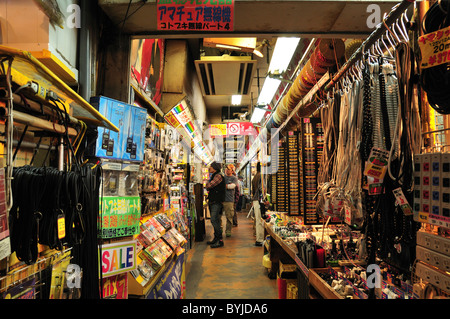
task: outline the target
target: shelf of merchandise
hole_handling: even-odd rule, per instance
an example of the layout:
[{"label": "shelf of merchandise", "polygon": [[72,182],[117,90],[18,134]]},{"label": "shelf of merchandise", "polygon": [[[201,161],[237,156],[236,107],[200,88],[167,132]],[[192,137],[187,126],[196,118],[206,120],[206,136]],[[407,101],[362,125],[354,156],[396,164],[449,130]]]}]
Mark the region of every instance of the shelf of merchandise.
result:
[{"label": "shelf of merchandise", "polygon": [[[116,132],[120,130],[114,125],[85,100],[73,90],[53,72],[29,52],[0,45],[0,55],[7,59],[11,59],[11,76],[14,83],[21,87],[32,81],[39,84],[40,88],[45,89],[46,93],[50,91],[57,94],[73,117],[86,123],[92,125],[104,127]],[[47,101],[45,96],[40,97],[36,95],[36,99],[41,102],[46,103]]]},{"label": "shelf of merchandise", "polygon": [[175,222],[171,219],[171,224],[169,228],[165,228],[161,225],[164,230],[160,229],[157,233],[159,236],[151,239],[146,243],[144,245],[142,236],[144,231],[142,225],[156,216],[161,215],[168,215],[164,212],[159,212],[155,214],[148,216],[141,221],[141,228],[142,232],[136,236],[137,241],[141,243],[142,247],[138,254],[138,268],[141,263],[145,262],[149,264],[148,258],[144,257],[140,254],[144,254],[144,249],[158,244],[161,240],[166,245],[170,247],[171,251],[170,255],[163,256],[163,261],[159,267],[155,269],[153,274],[145,284],[141,284],[143,278],[137,269],[136,272],[136,277],[130,272],[128,272],[128,294],[130,299],[146,299],[151,292],[160,281],[170,266],[178,257],[180,255],[186,251],[186,247],[187,239],[183,237],[183,240],[178,242],[176,247],[171,244],[163,238],[171,229],[180,234],[175,226]]}]

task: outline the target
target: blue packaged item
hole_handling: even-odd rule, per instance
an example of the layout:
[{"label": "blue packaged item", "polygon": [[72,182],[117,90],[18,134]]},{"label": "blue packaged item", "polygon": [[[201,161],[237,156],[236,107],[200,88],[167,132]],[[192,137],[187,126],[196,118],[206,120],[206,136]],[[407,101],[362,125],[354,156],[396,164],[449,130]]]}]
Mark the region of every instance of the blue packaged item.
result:
[{"label": "blue packaged item", "polygon": [[126,116],[128,108],[127,104],[121,102],[116,100],[101,96],[91,98],[91,105],[97,109],[101,114],[119,129],[119,132],[115,132],[105,128],[99,127],[97,141],[96,140],[95,156],[102,158],[117,159],[121,160],[123,156],[122,143],[124,123],[126,120]]},{"label": "blue packaged item", "polygon": [[144,156],[145,140],[145,136],[147,121],[147,110],[143,108],[131,105],[128,105],[127,114],[127,120],[124,127],[122,145],[123,153],[122,160],[138,161],[143,161]]}]

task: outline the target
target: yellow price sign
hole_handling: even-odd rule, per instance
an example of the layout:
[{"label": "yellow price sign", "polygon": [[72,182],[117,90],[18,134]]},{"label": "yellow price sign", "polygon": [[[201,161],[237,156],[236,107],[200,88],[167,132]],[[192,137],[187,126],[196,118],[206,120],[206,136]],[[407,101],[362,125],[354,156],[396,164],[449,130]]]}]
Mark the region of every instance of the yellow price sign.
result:
[{"label": "yellow price sign", "polygon": [[422,69],[434,67],[442,64],[450,62],[450,26],[431,33],[426,34],[420,37],[419,38],[419,45],[422,57],[421,58],[421,67]]},{"label": "yellow price sign", "polygon": [[59,217],[58,215],[57,224],[58,234],[58,238],[61,239],[65,238],[66,234],[65,229],[65,220],[64,215],[60,215]]}]

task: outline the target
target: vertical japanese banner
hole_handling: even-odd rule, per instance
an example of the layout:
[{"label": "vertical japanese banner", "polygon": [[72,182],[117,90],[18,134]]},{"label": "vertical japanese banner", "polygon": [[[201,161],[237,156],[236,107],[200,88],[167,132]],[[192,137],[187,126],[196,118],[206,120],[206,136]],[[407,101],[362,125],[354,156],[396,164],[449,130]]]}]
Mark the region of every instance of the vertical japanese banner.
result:
[{"label": "vertical japanese banner", "polygon": [[168,31],[234,31],[234,0],[157,0],[157,29]]}]

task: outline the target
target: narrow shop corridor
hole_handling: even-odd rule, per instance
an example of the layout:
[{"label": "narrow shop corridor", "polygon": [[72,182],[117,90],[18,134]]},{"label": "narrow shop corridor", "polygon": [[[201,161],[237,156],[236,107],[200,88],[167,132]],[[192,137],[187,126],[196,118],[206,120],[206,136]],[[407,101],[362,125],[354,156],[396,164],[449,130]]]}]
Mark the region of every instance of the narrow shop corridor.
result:
[{"label": "narrow shop corridor", "polygon": [[196,242],[189,253],[186,267],[186,299],[278,299],[277,281],[269,278],[266,270],[262,264],[263,248],[255,246],[255,238],[253,234],[253,220],[247,217],[247,212],[240,212],[238,216],[238,226],[233,228],[231,237],[224,237],[224,246],[219,248],[211,249],[207,243],[212,233],[212,227],[208,218],[206,222],[206,239],[201,242]]}]

